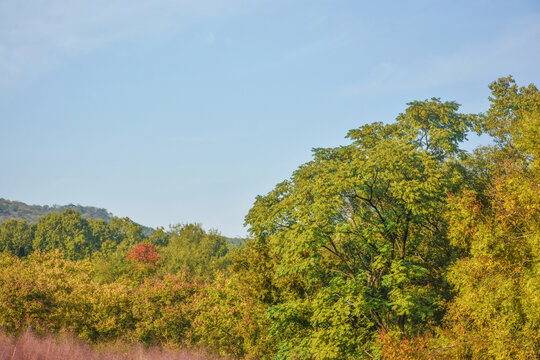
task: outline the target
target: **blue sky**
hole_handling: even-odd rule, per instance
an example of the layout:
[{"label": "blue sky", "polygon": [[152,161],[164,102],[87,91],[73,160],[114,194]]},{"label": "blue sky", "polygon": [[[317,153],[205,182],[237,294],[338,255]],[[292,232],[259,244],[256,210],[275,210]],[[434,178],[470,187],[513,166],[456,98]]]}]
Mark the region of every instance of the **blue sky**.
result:
[{"label": "blue sky", "polygon": [[244,236],[243,220],[256,195],[265,194],[311,157],[311,148],[346,144],[344,137],[348,130],[375,121],[391,122],[409,101],[436,97],[461,103],[463,111],[477,113],[488,109],[489,82],[511,73],[520,85],[540,82],[540,1],[363,1],[199,0],[195,1],[143,0],[0,0],[0,197],[35,204],[59,204],[76,203],[106,208],[118,216],[127,216],[140,223],[153,227],[186,222],[199,222],[228,236]]}]

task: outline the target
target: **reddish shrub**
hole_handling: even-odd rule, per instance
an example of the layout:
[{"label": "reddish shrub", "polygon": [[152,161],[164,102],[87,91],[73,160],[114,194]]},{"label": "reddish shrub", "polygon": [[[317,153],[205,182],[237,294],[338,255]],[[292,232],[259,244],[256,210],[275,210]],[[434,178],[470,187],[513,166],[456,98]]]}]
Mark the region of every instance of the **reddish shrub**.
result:
[{"label": "reddish shrub", "polygon": [[154,269],[157,267],[159,260],[159,255],[156,250],[153,244],[145,243],[141,242],[134,246],[127,254],[127,260],[135,261],[141,264],[146,265]]}]

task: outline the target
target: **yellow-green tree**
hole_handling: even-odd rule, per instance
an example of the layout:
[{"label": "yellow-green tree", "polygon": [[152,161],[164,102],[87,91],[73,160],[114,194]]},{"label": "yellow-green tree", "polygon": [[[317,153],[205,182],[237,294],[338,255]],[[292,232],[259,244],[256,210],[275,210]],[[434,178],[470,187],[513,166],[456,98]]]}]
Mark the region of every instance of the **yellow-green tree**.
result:
[{"label": "yellow-green tree", "polygon": [[275,303],[278,290],[273,284],[273,262],[262,245],[249,240],[246,244],[232,252],[233,262],[229,271],[217,273],[211,282],[199,292],[195,298],[193,311],[194,311],[190,341],[195,344],[212,350],[218,353],[236,358],[255,359],[272,359],[276,352],[276,344],[270,337],[268,332],[269,320],[265,315],[266,308]]},{"label": "yellow-green tree", "polygon": [[186,268],[192,275],[210,277],[214,271],[225,268],[228,263],[228,258],[225,256],[228,252],[226,241],[216,230],[205,231],[200,224],[179,224],[171,227],[168,244],[163,249],[164,254],[162,272],[175,273]]},{"label": "yellow-green tree", "polygon": [[492,91],[491,106],[483,118],[484,127],[488,133],[494,137],[496,145],[477,153],[475,161],[471,162],[471,173],[481,174],[483,186],[470,188],[460,196],[451,198],[449,216],[452,241],[466,253],[449,271],[449,279],[457,291],[457,296],[450,304],[447,320],[451,331],[452,346],[450,354],[453,358],[474,359],[532,359],[540,356],[540,162],[540,92],[533,86],[518,88],[512,78],[503,78],[489,85]]},{"label": "yellow-green tree", "polygon": [[193,312],[193,303],[195,295],[200,291],[203,285],[199,279],[191,277],[187,271],[183,271],[176,274],[167,274],[161,278],[147,278],[134,290],[133,297],[132,313],[135,320],[135,327],[132,337],[136,340],[145,344],[177,345],[187,345],[189,334],[192,328]]},{"label": "yellow-green tree", "polygon": [[20,259],[11,255],[0,254],[0,329],[10,333],[18,333],[29,328],[39,333],[56,332],[65,330],[73,332],[83,339],[94,341],[115,339],[129,334],[134,328],[131,309],[133,289],[124,283],[100,284],[92,279],[92,265],[86,260],[72,261],[56,250],[48,253],[36,252],[24,259]]}]

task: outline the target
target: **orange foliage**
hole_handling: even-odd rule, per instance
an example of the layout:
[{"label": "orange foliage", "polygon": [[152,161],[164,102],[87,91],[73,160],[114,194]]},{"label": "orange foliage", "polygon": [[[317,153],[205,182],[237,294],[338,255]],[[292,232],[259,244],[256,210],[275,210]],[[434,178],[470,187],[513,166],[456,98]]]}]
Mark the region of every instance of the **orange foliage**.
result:
[{"label": "orange foliage", "polygon": [[381,349],[381,360],[439,360],[448,359],[444,353],[447,347],[431,347],[429,346],[433,339],[431,336],[426,335],[422,337],[407,337],[398,335],[398,334],[382,331],[379,335],[377,342]]}]

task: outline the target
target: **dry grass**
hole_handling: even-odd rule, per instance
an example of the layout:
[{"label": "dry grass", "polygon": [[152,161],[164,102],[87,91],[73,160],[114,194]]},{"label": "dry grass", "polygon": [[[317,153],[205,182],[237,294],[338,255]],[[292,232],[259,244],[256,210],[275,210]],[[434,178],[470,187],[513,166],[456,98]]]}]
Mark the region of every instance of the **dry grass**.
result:
[{"label": "dry grass", "polygon": [[145,348],[139,345],[127,346],[123,345],[113,346],[106,346],[101,349],[97,350],[90,345],[68,336],[52,337],[39,337],[28,331],[16,339],[0,333],[0,360],[69,360],[73,359],[78,360],[225,360],[222,358],[209,355],[200,351],[184,350],[163,350],[156,348]]}]

